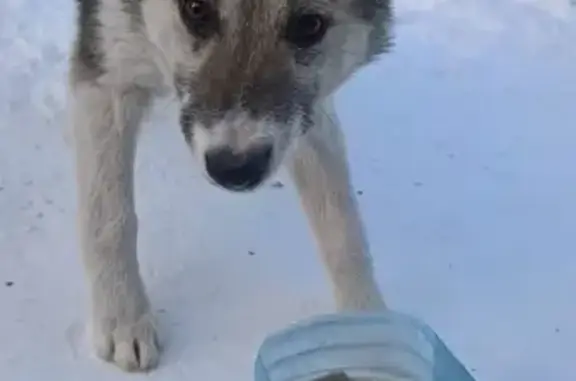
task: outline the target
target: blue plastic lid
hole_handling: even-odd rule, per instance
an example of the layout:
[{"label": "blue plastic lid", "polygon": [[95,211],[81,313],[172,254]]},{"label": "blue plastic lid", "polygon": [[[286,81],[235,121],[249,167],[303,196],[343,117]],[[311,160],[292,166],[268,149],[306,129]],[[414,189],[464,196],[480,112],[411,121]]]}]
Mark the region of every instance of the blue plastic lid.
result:
[{"label": "blue plastic lid", "polygon": [[255,363],[255,381],[309,381],[344,372],[343,378],[389,381],[475,381],[472,377],[431,328],[419,320],[407,315],[391,311],[377,312],[361,312],[320,316],[296,323],[285,329],[268,337],[261,346]]}]

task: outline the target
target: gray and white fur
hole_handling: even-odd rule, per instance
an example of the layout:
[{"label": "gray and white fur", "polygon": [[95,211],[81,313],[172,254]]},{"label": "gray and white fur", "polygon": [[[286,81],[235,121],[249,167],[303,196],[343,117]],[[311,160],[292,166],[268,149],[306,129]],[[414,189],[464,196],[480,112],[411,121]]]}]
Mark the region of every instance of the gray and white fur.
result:
[{"label": "gray and white fur", "polygon": [[91,296],[91,336],[96,355],[128,371],[143,371],[156,367],[160,354],[157,330],[139,270],[136,246],[138,228],[134,200],[134,161],[139,128],[155,97],[173,92],[179,100],[181,128],[185,139],[209,182],[234,192],[255,190],[283,164],[288,166],[314,234],[340,310],[386,308],[373,274],[372,264],[355,198],[351,188],[344,143],[333,105],[333,94],[353,73],[386,50],[390,41],[391,8],[388,0],[77,0],[77,32],[70,65],[70,104],[74,139],[78,195],[78,218],[81,249]]}]

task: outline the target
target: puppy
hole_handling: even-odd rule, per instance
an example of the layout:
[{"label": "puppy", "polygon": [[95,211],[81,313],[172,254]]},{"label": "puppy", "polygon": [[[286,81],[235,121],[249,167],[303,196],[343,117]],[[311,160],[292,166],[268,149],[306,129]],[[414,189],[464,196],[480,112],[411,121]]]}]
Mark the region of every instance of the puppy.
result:
[{"label": "puppy", "polygon": [[351,189],[345,147],[333,105],[333,93],[354,73],[385,51],[390,42],[391,8],[388,0],[77,0],[77,33],[72,50],[69,78],[71,116],[74,134],[78,200],[78,220],[82,256],[91,295],[91,329],[94,349],[98,356],[128,371],[149,370],[157,365],[159,358],[157,334],[150,306],[140,274],[136,251],[137,219],[134,203],[134,160],[139,128],[155,97],[173,90],[180,102],[180,125],[184,138],[209,182],[233,192],[254,191],[283,164],[289,169],[314,234],[340,310],[377,309],[385,305],[374,278],[371,260],[355,198]]}]

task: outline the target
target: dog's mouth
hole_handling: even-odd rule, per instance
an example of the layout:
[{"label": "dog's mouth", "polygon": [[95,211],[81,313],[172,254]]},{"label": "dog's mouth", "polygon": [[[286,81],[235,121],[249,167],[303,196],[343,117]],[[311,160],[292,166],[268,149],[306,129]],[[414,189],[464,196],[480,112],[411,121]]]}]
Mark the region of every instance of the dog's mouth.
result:
[{"label": "dog's mouth", "polygon": [[265,181],[271,170],[273,155],[273,145],[265,144],[252,147],[244,152],[236,152],[227,147],[211,149],[205,153],[205,162],[206,172],[211,182],[220,187],[233,192],[246,192],[254,190]]}]

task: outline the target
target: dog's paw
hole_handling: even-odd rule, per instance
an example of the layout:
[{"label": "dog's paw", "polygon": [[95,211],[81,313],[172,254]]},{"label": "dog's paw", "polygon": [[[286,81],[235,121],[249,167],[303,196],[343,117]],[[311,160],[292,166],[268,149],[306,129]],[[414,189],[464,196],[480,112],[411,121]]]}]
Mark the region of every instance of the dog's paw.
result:
[{"label": "dog's paw", "polygon": [[148,371],[156,367],[158,363],[160,355],[160,350],[155,320],[150,312],[147,312],[135,319],[128,319],[122,316],[122,319],[114,318],[97,319],[92,322],[92,343],[97,356],[106,361],[113,363],[125,371],[130,372],[141,372]]}]

